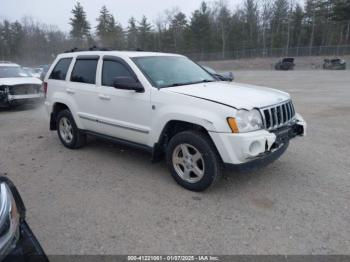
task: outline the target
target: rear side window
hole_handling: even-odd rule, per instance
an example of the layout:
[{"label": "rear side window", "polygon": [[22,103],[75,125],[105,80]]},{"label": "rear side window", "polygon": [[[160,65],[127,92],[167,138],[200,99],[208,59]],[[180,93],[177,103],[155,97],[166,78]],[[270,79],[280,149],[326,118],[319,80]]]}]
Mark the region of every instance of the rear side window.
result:
[{"label": "rear side window", "polygon": [[84,83],[91,84],[95,84],[96,78],[96,73],[98,60],[96,59],[77,59],[74,68],[71,75],[71,81],[74,82]]},{"label": "rear side window", "polygon": [[133,77],[133,76],[130,72],[124,65],[119,62],[115,61],[106,60],[103,62],[102,81],[102,85],[105,86],[113,86],[114,79],[117,77]]},{"label": "rear side window", "polygon": [[54,68],[49,78],[50,79],[61,80],[65,80],[66,78],[67,72],[69,68],[72,58],[62,58],[64,59],[60,59]]}]

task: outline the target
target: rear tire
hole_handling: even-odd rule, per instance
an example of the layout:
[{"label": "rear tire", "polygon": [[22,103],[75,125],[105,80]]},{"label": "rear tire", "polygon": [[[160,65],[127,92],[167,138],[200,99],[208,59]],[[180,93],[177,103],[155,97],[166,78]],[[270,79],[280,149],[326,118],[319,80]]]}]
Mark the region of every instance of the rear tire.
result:
[{"label": "rear tire", "polygon": [[76,149],[80,148],[86,144],[86,135],[81,132],[78,128],[70,111],[68,110],[64,110],[60,112],[59,112],[56,119],[57,132],[60,140],[64,146],[70,149]]},{"label": "rear tire", "polygon": [[207,135],[196,131],[185,131],[174,136],[170,141],[167,147],[167,164],[174,179],[178,184],[187,189],[192,191],[199,192],[204,191],[213,185],[221,175],[222,169],[221,160],[213,143]]}]

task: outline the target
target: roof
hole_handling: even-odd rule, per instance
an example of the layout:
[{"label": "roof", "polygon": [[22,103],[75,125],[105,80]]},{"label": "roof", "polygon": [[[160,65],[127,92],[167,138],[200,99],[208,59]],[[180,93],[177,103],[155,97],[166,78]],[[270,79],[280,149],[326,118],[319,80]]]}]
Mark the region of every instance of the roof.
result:
[{"label": "roof", "polygon": [[122,57],[126,57],[131,58],[138,57],[165,56],[181,56],[183,55],[166,53],[155,52],[151,52],[131,51],[77,51],[79,52],[64,53],[58,56],[63,57],[69,57],[83,55],[108,55]]}]

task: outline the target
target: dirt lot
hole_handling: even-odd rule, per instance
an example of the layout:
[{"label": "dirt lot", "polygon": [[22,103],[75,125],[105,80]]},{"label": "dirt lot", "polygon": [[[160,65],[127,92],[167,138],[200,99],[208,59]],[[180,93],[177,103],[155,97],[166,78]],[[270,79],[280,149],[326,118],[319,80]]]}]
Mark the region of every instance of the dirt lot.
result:
[{"label": "dirt lot", "polygon": [[93,140],[84,148],[78,151],[70,151],[63,148],[55,134],[48,131],[48,120],[43,108],[29,109],[20,108],[12,111],[0,111],[0,172],[5,174],[15,182],[23,196],[28,210],[28,221],[48,254],[237,254],[350,254],[350,75],[349,71],[339,72],[307,71],[281,72],[265,71],[240,71],[235,73],[237,81],[271,86],[290,92],[293,97],[296,107],[309,123],[308,138],[294,140],[288,151],[279,161],[261,171],[250,173],[226,173],[224,179],[208,192],[201,194],[186,191],[174,183],[164,163],[151,165],[149,154],[101,141]]}]

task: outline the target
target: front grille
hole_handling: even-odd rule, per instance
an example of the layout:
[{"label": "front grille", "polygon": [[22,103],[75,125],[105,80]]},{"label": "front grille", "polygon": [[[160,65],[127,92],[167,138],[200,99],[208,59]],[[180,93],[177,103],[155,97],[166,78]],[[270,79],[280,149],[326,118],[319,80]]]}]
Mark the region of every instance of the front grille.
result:
[{"label": "front grille", "polygon": [[10,86],[9,89],[9,93],[12,95],[21,95],[34,94],[38,94],[40,91],[40,85],[30,84],[23,84],[21,85]]},{"label": "front grille", "polygon": [[273,130],[281,127],[287,124],[292,121],[295,117],[295,110],[292,101],[289,101],[279,104],[263,108],[260,111],[262,115],[265,128],[268,130]]}]

